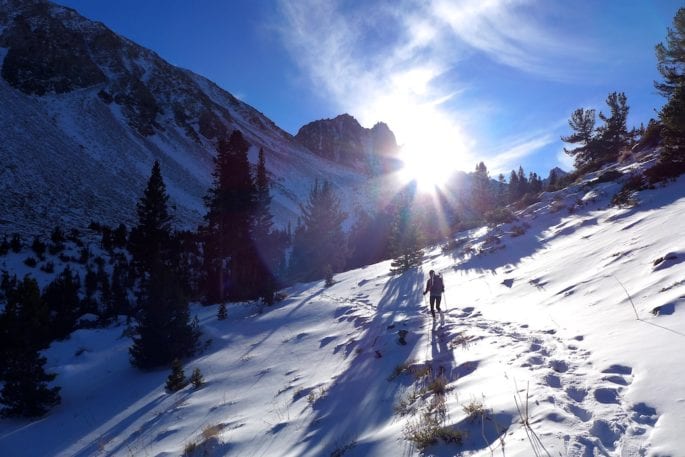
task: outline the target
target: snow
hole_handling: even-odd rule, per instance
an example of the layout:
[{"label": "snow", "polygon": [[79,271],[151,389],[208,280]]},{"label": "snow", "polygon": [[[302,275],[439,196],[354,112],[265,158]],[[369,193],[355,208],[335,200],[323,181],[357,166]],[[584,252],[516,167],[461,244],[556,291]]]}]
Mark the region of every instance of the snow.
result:
[{"label": "snow", "polygon": [[[685,423],[685,353],[681,350],[685,336],[685,249],[678,231],[685,223],[685,178],[668,186],[639,193],[637,208],[614,208],[607,205],[621,183],[582,184],[544,196],[541,202],[518,214],[519,220],[509,225],[457,234],[457,238],[469,237],[466,245],[445,254],[439,246],[427,251],[423,267],[392,277],[388,261],[336,275],[333,287],[325,288],[322,282],[297,285],[285,290],[286,298],[272,307],[243,303],[228,305],[229,319],[217,321],[217,306],[191,306],[201,325],[205,350],[184,364],[186,375],[200,367],[207,384],[196,390],[191,385],[172,395],[163,390],[168,369],[140,373],[128,363],[129,338],[124,322],[105,329],[82,329],[47,349],[48,369],[58,373],[55,384],[61,386],[62,403],[38,421],[0,420],[0,454],[29,456],[178,455],[198,444],[195,455],[224,456],[417,455],[420,450],[404,437],[434,397],[426,388],[440,372],[447,379],[444,424],[468,433],[461,445],[442,442],[426,447],[424,455],[534,456],[533,439],[541,455],[582,456],[679,456],[685,444],[681,426]],[[421,294],[429,268],[442,272],[447,289],[442,313],[433,321]],[[464,408],[481,402],[489,412],[485,421],[469,420]],[[404,365],[416,373],[426,366],[432,370],[426,379],[399,370]],[[406,345],[399,344],[399,331],[406,331]],[[532,432],[521,423],[526,414]],[[521,236],[513,227],[528,227]]]}]

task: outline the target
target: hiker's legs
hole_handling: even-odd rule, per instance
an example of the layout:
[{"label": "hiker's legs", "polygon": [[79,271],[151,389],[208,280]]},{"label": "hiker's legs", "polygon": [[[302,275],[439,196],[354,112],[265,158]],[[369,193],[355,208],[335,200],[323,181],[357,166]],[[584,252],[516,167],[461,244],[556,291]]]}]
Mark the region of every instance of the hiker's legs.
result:
[{"label": "hiker's legs", "polygon": [[438,312],[441,312],[440,303],[441,305],[441,296],[437,296],[433,298],[435,298],[435,301]]},{"label": "hiker's legs", "polygon": [[[436,301],[436,297],[432,295],[430,297],[430,306],[431,312],[433,315],[434,317],[435,313],[434,308]],[[439,310],[439,305],[438,308]]]}]

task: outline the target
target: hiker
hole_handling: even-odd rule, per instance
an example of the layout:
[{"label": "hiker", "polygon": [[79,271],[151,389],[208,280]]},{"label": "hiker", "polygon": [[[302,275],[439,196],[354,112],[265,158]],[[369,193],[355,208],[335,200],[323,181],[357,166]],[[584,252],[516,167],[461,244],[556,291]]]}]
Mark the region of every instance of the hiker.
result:
[{"label": "hiker", "polygon": [[441,275],[435,274],[434,270],[430,270],[425,290],[423,293],[424,297],[430,290],[430,303],[431,313],[434,318],[435,316],[434,306],[437,307],[438,312],[441,312],[440,304],[441,304],[442,295],[444,291],[444,284]]}]

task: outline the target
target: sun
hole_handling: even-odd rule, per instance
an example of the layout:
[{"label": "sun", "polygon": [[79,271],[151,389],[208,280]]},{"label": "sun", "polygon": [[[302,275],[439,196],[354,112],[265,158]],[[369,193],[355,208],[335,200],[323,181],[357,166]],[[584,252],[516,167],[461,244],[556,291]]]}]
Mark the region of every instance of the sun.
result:
[{"label": "sun", "polygon": [[459,151],[450,150],[448,143],[439,144],[435,141],[423,141],[421,146],[411,143],[403,145],[400,152],[400,158],[402,166],[399,172],[399,179],[404,183],[415,182],[420,192],[429,193],[444,189],[455,172],[461,164]]}]

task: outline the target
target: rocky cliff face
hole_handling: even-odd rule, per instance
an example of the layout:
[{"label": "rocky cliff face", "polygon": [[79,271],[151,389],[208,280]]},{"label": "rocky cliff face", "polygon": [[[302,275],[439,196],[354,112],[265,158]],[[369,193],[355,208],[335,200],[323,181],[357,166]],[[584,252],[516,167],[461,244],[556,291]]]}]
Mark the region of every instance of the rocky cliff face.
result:
[{"label": "rocky cliff face", "polygon": [[370,175],[376,175],[387,172],[396,166],[396,159],[398,148],[395,137],[386,124],[378,122],[372,129],[367,129],[361,126],[354,117],[347,114],[342,114],[333,119],[325,119],[312,122],[302,127],[295,136],[296,140],[318,155]]},{"label": "rocky cliff face", "polygon": [[176,212],[177,225],[191,228],[201,221],[205,210],[202,199],[211,183],[217,141],[235,129],[240,130],[251,144],[250,157],[254,164],[259,148],[264,150],[273,185],[273,211],[278,223],[294,221],[314,179],[331,181],[350,206],[365,180],[363,175],[315,155],[258,111],[199,75],[173,66],[154,53],[115,33],[102,24],[82,17],[76,11],[41,0],[0,0],[0,121],[4,135],[0,150],[0,234],[16,230],[32,232],[59,224],[67,227],[87,225],[91,220],[107,223],[131,222],[135,216],[135,203],[144,188],[153,161],[158,159]]}]

